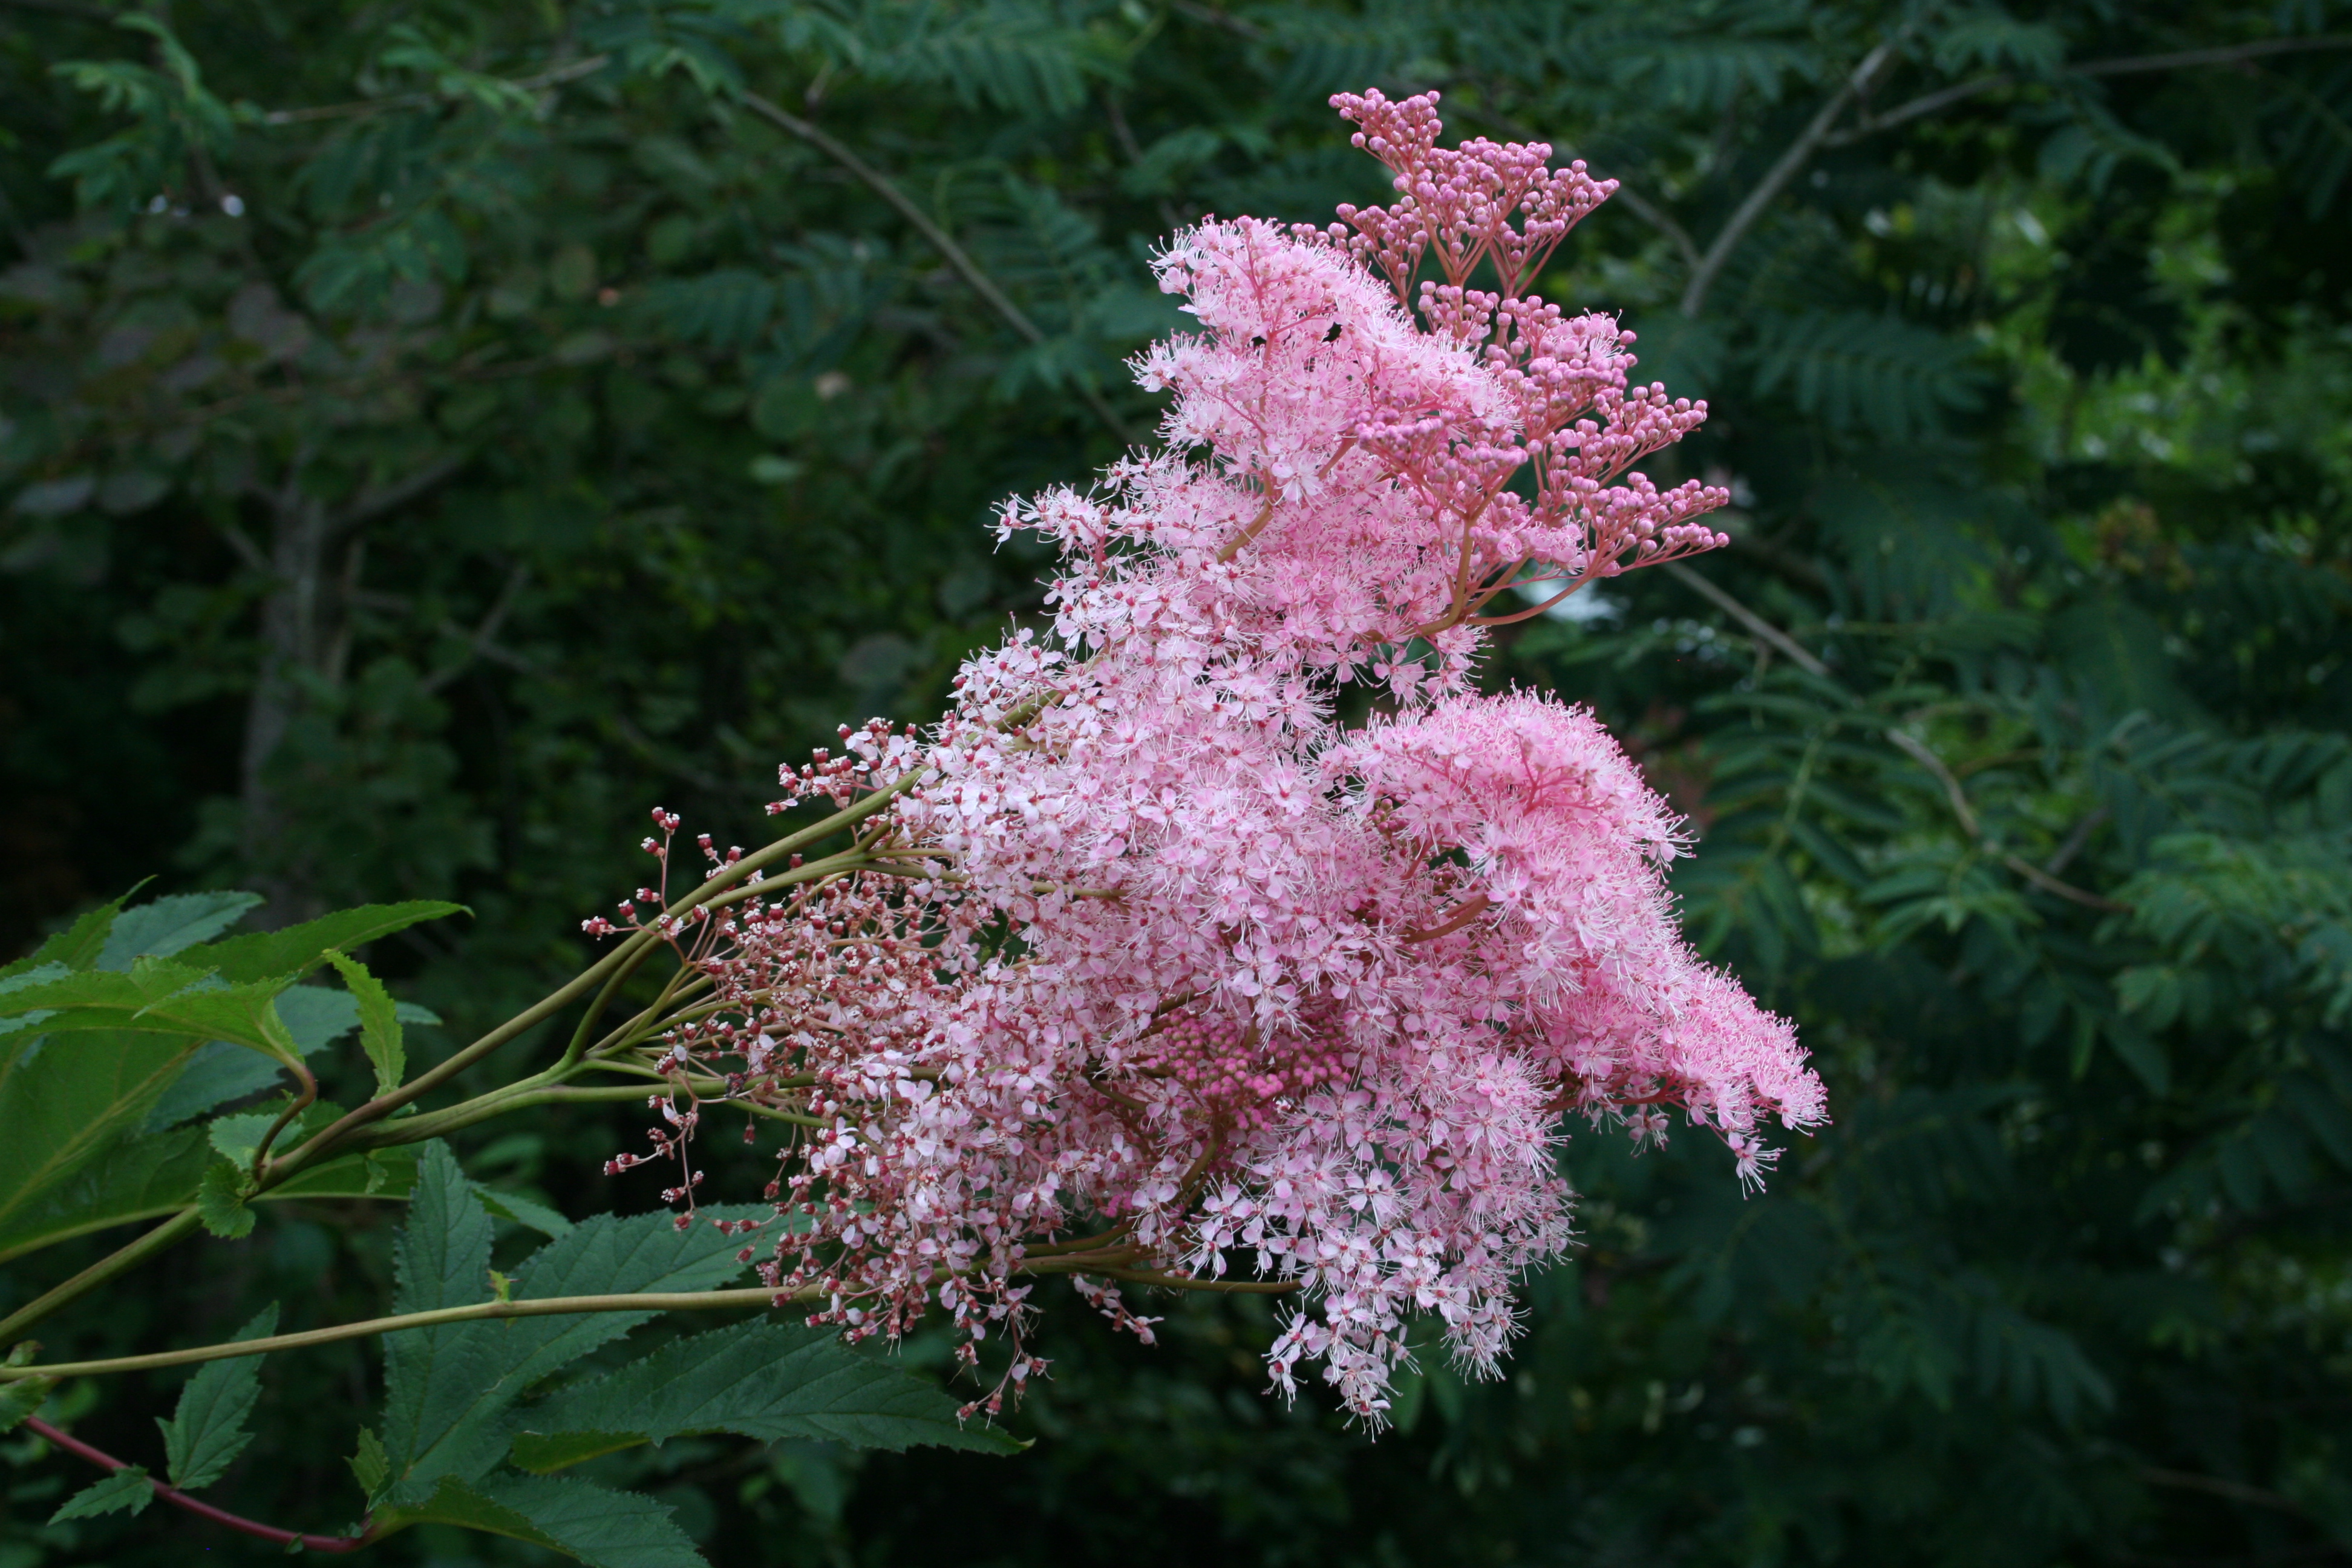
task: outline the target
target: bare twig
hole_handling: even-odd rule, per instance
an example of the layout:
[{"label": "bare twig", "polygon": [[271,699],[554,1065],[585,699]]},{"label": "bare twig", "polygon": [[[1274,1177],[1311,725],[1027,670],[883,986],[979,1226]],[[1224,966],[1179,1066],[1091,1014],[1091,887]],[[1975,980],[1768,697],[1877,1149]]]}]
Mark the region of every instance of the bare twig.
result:
[{"label": "bare twig", "polygon": [[[327,1536],[294,1531],[262,1523],[208,1504],[150,1477],[150,1484],[159,1500],[249,1536],[302,1550],[335,1553],[352,1552],[373,1539],[373,1528],[355,1537]],[[131,1468],[125,1463],[37,1418],[27,1418],[22,1425],[52,1445],[100,1466],[110,1473]]]},{"label": "bare twig", "polygon": [[[422,91],[335,104],[270,111],[263,116],[265,124],[283,125],[365,115],[406,108],[421,108],[457,100],[447,93]],[[540,90],[592,75],[611,62],[611,55],[594,56],[528,77],[509,80],[504,85],[525,91]]]},{"label": "bare twig", "polygon": [[[2077,76],[2101,77],[2237,64],[2280,55],[2352,47],[2352,37],[2333,36],[2309,38],[2268,39],[2241,45],[2087,61],[2065,68]],[[1844,146],[1880,132],[2025,79],[2012,72],[1999,72],[1922,94],[1879,114],[1865,114],[1853,125],[1825,139],[1824,146]]]},{"label": "bare twig", "polygon": [[[1034,346],[1046,342],[1045,332],[995,283],[950,235],[887,176],[820,127],[755,93],[745,91],[736,97],[751,111],[822,153],[875,192],[925,238],[973,292],[1022,338]],[[1079,394],[1096,416],[1122,441],[1132,444],[1137,438],[1095,388],[1080,385]]]},{"label": "bare twig", "polygon": [[428,694],[437,691],[456,679],[474,659],[484,657],[494,645],[495,639],[515,600],[529,577],[528,566],[518,563],[510,572],[502,589],[476,628],[466,637],[467,645],[464,654],[421,682],[421,689]]},{"label": "bare twig", "polygon": [[1873,48],[1738,206],[1711,242],[1688,279],[1678,307],[1686,318],[1697,316],[1720,273],[1741,240],[1825,141],[1839,116],[1856,100],[1863,97],[1896,59],[1896,53],[1909,30],[1907,25]]},{"label": "bare twig", "polygon": [[[2037,867],[1988,837],[1957,776],[1930,746],[1895,726],[1885,727],[1885,739],[1926,769],[1939,783],[1952,813],[1969,837],[1994,855],[2004,867],[2041,889],[2080,905],[2107,912],[2129,912],[2131,907],[2060,880],[2053,873],[2065,860],[2054,856],[2052,868]],[[1824,680],[1836,681],[1827,664],[1719,586],[1679,563],[1668,563],[1664,570],[1729,615],[1754,636],[1779,651],[1808,673]]]},{"label": "bare twig", "polygon": [[2108,807],[2101,805],[2093,809],[2072,829],[2042,868],[2054,877],[2085,847],[2092,834],[2109,818]]}]

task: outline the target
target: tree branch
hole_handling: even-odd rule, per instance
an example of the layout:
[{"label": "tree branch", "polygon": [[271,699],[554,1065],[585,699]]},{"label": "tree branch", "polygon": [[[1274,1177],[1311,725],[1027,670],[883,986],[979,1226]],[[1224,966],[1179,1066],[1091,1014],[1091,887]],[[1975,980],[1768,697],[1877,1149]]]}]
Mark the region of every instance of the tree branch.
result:
[{"label": "tree branch", "polygon": [[[2263,40],[2241,45],[2088,61],[2066,68],[2078,75],[2095,77],[2145,73],[2169,69],[2238,64],[2279,55],[2352,47],[2352,37],[2332,36],[2323,37]],[[1881,114],[1865,114],[1853,126],[1824,139],[1825,146],[1844,146],[1879,132],[1940,110],[1950,105],[2024,80],[2014,72],[2000,72],[1917,96]]]},{"label": "tree branch", "polygon": [[402,479],[386,485],[373,485],[362,490],[348,505],[327,519],[326,531],[331,538],[355,530],[409,503],[454,477],[471,459],[470,452],[449,453]]},{"label": "tree branch", "polygon": [[475,658],[482,657],[489,650],[515,599],[530,576],[528,567],[519,563],[510,571],[506,583],[477,627],[464,637],[467,647],[458,658],[421,682],[420,689],[428,694],[438,691],[459,675]]},{"label": "tree branch", "polygon": [[[151,1477],[150,1484],[158,1499],[198,1516],[206,1518],[245,1534],[300,1550],[335,1553],[352,1552],[373,1539],[373,1528],[354,1537],[325,1536],[285,1530],[237,1515],[198,1500]],[[127,1464],[37,1418],[27,1418],[23,1425],[54,1446],[100,1466],[110,1473],[131,1468]]]},{"label": "tree branch", "polygon": [[1826,139],[1840,113],[1866,92],[1895,61],[1896,52],[1910,30],[1908,24],[1875,46],[1851,72],[1842,89],[1829,100],[1744,199],[1715,237],[1689,278],[1679,305],[1682,314],[1695,319],[1736,247]]},{"label": "tree branch", "polygon": [[[1900,729],[1889,725],[1882,731],[1888,741],[1916,762],[1939,782],[1954,816],[1968,837],[2000,860],[2008,869],[2041,889],[2080,905],[2107,912],[2129,912],[2132,906],[2113,900],[2060,880],[2053,873],[2001,848],[1988,837],[1958,778],[1931,747]],[[1679,563],[1668,563],[1664,570],[1729,615],[1752,634],[1786,656],[1801,668],[1821,679],[1837,681],[1824,662],[1719,586]]]},{"label": "tree branch", "polygon": [[[1024,341],[1035,346],[1045,342],[1045,334],[988,276],[951,237],[888,178],[821,128],[757,94],[744,90],[736,99],[754,113],[818,150],[866,185],[911,225],[935,248],[970,289]],[[1132,444],[1137,438],[1097,390],[1081,385],[1079,394],[1096,416],[1123,442]]]}]

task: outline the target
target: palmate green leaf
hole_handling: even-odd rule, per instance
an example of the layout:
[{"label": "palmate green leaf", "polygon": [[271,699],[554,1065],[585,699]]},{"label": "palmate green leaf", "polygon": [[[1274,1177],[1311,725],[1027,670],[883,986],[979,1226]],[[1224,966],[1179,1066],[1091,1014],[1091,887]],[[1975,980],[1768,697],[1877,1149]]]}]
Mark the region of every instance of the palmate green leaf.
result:
[{"label": "palmate green leaf", "polygon": [[326,957],[341,974],[355,1002],[362,1028],[362,1047],[374,1070],[376,1093],[381,1096],[397,1088],[404,1078],[405,1054],[396,1005],[383,984],[359,962],[340,952],[330,951]]},{"label": "palmate green leaf", "polygon": [[8,1131],[0,1140],[0,1237],[45,1206],[79,1173],[139,1127],[200,1043],[194,1039],[137,1030],[106,1029],[56,1036],[23,1032],[0,1037],[0,1127]]},{"label": "palmate green leaf", "polygon": [[124,1511],[136,1514],[143,1510],[153,1499],[153,1489],[148,1472],[142,1467],[127,1465],[72,1496],[50,1516],[49,1524]]},{"label": "palmate green leaf", "polygon": [[299,1047],[271,1004],[295,977],[290,975],[238,984],[223,984],[209,972],[174,960],[142,958],[126,973],[98,971],[45,973],[37,969],[19,976],[0,992],[0,1015],[25,1018],[50,1037],[88,1030],[139,1030],[192,1037],[195,1041],[227,1040],[283,1061],[299,1059]]},{"label": "palmate green leaf", "polygon": [[[192,1492],[216,1482],[252,1439],[244,1426],[258,1396],[261,1357],[249,1356],[203,1364],[184,1388],[171,1420],[156,1419],[166,1447],[168,1478],[174,1488]],[[278,1306],[271,1302],[234,1336],[237,1342],[265,1337],[277,1331]]]},{"label": "palmate green leaf", "polygon": [[957,1419],[957,1403],[938,1387],[887,1362],[850,1350],[830,1331],[757,1321],[680,1339],[610,1374],[573,1385],[521,1415],[511,1456],[521,1468],[542,1474],[617,1449],[692,1435],[730,1432],[770,1442],[796,1437],[835,1440],[855,1447],[898,1450],[923,1444],[1002,1453],[1022,1446],[996,1427],[967,1426]]},{"label": "palmate green leaf", "polygon": [[83,1234],[172,1212],[192,1201],[212,1153],[202,1129],[184,1128],[165,1134],[120,1138],[107,1144],[42,1194],[37,1203],[17,1208],[0,1226],[0,1262]]},{"label": "palmate green leaf", "polygon": [[50,937],[36,951],[0,968],[0,982],[54,964],[71,971],[90,968],[105,948],[111,928],[131,894],[88,911],[67,929]]},{"label": "palmate green leaf", "polygon": [[425,1500],[380,1510],[375,1516],[379,1529],[387,1532],[425,1523],[445,1524],[509,1537],[556,1551],[594,1568],[706,1568],[708,1564],[669,1517],[670,1510],[646,1497],[610,1490],[574,1479],[531,1477],[509,1472],[475,1482],[444,1476]]},{"label": "palmate green leaf", "polygon": [[277,931],[235,937],[184,950],[181,961],[210,970],[232,984],[276,978],[296,979],[324,962],[330,950],[349,951],[421,922],[470,911],[463,905],[439,900],[413,900],[400,903],[355,907]]},{"label": "palmate green leaf", "polygon": [[[163,1130],[223,1105],[287,1083],[287,1075],[278,1062],[228,1042],[215,1041],[199,1049],[150,1113],[144,1127],[150,1131]],[[302,1056],[308,1058],[361,1025],[357,998],[348,991],[299,984],[277,997],[278,1011]],[[440,1021],[431,1011],[405,1002],[395,1004],[394,1017],[403,1025],[437,1026]]]},{"label": "palmate green leaf", "polygon": [[126,973],[139,956],[167,957],[214,938],[263,900],[259,895],[236,890],[165,896],[121,912],[113,921],[93,968]]}]

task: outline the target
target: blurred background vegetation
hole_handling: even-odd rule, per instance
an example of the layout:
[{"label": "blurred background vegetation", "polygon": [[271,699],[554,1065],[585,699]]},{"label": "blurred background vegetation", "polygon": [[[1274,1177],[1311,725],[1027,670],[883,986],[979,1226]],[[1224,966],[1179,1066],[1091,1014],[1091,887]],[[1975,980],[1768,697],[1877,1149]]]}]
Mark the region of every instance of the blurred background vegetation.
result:
[{"label": "blurred background vegetation", "polygon": [[[1039,608],[1042,552],[984,531],[996,501],[1099,467],[1155,419],[1120,361],[1180,320],[1147,279],[1154,238],[1208,212],[1312,219],[1381,188],[1323,102],[1334,89],[1441,89],[1455,132],[1548,140],[1626,185],[1563,249],[1546,296],[1623,313],[1653,372],[1715,414],[1652,472],[1730,485],[1732,550],[1610,584],[1507,639],[1491,674],[1596,704],[1703,836],[1678,881],[1694,936],[1799,1023],[1832,1089],[1836,1125],[1792,1149],[1769,1196],[1744,1202],[1706,1139],[1635,1160],[1584,1133],[1564,1153],[1586,1197],[1576,1260],[1529,1282],[1526,1341],[1502,1384],[1468,1386],[1433,1361],[1380,1441],[1262,1394],[1265,1317],[1244,1302],[1171,1302],[1160,1348],[1115,1342],[1072,1300],[1051,1303],[1052,1381],[1015,1415],[1019,1458],[687,1441],[617,1461],[723,1563],[2292,1563],[2352,1559],[2352,9],[2334,0],[1854,1],[545,0],[0,0],[0,958],[136,881],[263,892],[265,926],[362,899],[461,898],[477,918],[383,942],[370,961],[467,1038],[580,964],[579,922],[635,886],[646,807],[756,844],[775,765],[869,712],[928,718],[960,656]],[[379,1311],[394,1205],[282,1204],[243,1242],[200,1239],[43,1334],[58,1355],[224,1339],[269,1294],[295,1329]],[[354,1345],[272,1360],[260,1429],[219,1500],[275,1522],[330,1530],[357,1509],[345,1465],[374,1363]],[[268,1551],[174,1513],[43,1526],[87,1472],[23,1433],[0,1444],[0,1567],[230,1560]],[[460,1141],[475,1174],[577,1214],[655,1207],[654,1182],[596,1173],[636,1125],[575,1110]],[[104,1447],[139,1449],[176,1379],[68,1388],[51,1413]],[[537,1563],[533,1549],[418,1531],[377,1553],[402,1563]],[[0,1267],[0,1302],[21,1302],[106,1243]]]}]

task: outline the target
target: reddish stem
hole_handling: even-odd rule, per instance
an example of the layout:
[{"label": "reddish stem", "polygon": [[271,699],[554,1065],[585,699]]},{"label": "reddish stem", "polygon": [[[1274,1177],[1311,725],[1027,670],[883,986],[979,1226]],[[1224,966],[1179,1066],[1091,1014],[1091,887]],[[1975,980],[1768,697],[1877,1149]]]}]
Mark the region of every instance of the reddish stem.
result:
[{"label": "reddish stem", "polygon": [[[159,1499],[236,1531],[282,1545],[299,1541],[305,1550],[327,1552],[350,1552],[370,1542],[374,1535],[372,1528],[357,1537],[326,1536],[291,1531],[239,1516],[200,1500],[152,1478],[149,1482]],[[130,1466],[37,1418],[27,1418],[22,1425],[50,1443],[112,1472]]]}]

